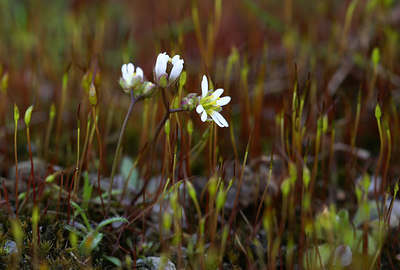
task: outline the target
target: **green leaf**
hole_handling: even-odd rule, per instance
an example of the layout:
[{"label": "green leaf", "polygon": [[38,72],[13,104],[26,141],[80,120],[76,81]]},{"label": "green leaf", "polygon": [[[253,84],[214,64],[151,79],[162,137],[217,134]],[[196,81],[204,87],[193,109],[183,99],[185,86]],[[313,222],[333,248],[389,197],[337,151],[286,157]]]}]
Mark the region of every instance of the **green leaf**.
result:
[{"label": "green leaf", "polygon": [[87,234],[81,242],[79,246],[80,253],[84,255],[89,255],[100,243],[103,237],[103,235],[102,233],[98,233],[95,229]]},{"label": "green leaf", "polygon": [[122,217],[112,217],[114,218],[109,218],[99,223],[96,228],[97,231],[106,226],[114,222],[123,222],[128,223],[128,220],[126,218]]},{"label": "green leaf", "polygon": [[[111,195],[112,196],[118,195],[122,194],[122,190],[120,189],[114,189],[116,190],[112,190]],[[92,199],[92,203],[97,204],[101,204],[101,201],[100,196],[96,196],[96,197]],[[108,198],[108,191],[106,191],[102,193],[102,197],[104,201],[105,200]]]},{"label": "green leaf", "polygon": [[118,258],[105,255],[101,256],[106,260],[110,262],[119,267],[122,267],[122,263]]},{"label": "green leaf", "polygon": [[75,216],[79,215],[80,214],[86,226],[88,231],[92,230],[92,229],[89,222],[87,217],[82,208],[74,202],[70,201],[72,202],[70,202],[72,206],[73,206],[77,209],[77,213],[76,211]]},{"label": "green leaf", "polygon": [[69,225],[65,225],[64,227],[65,229],[78,235],[83,238],[84,236],[85,238],[85,235],[77,229],[76,228]]}]

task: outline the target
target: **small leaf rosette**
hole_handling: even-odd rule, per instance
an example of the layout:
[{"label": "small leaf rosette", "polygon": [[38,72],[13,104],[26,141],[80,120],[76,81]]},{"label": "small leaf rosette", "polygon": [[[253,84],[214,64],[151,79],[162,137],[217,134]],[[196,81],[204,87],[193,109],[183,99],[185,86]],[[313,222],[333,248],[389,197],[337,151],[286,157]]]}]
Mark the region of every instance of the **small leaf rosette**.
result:
[{"label": "small leaf rosette", "polygon": [[169,87],[175,83],[182,72],[184,61],[178,54],[171,58],[165,52],[158,55],[154,69],[154,79],[156,84],[160,87],[164,88]]},{"label": "small leaf rosette", "polygon": [[208,81],[206,76],[204,75],[201,85],[202,91],[202,95],[198,99],[198,104],[196,108],[196,112],[199,113],[203,122],[207,120],[212,120],[220,127],[227,127],[229,126],[225,118],[219,113],[222,109],[221,107],[229,103],[231,99],[230,96],[220,97],[224,91],[222,88],[217,89],[214,91],[208,89]]}]

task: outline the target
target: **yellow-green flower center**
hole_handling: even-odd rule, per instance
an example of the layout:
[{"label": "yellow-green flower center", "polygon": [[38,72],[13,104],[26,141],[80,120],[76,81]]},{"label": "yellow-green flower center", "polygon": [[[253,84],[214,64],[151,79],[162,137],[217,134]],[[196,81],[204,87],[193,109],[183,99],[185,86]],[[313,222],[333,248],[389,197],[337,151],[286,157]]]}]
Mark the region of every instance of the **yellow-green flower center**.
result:
[{"label": "yellow-green flower center", "polygon": [[202,105],[207,114],[209,114],[213,111],[219,111],[220,106],[217,105],[217,101],[221,98],[216,98],[212,95],[208,95],[205,97],[200,99],[200,100],[199,104]]}]

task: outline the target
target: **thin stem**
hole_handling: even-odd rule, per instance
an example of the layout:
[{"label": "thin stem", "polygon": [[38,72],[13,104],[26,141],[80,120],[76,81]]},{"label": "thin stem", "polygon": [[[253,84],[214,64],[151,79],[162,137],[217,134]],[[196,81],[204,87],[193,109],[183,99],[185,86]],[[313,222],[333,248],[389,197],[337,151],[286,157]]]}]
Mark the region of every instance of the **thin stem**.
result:
[{"label": "thin stem", "polygon": [[15,122],[14,139],[14,148],[15,166],[15,199],[16,207],[15,205],[16,216],[18,219],[18,167],[17,148],[17,133],[18,127],[17,125],[18,121]]},{"label": "thin stem", "polygon": [[[380,169],[381,171],[382,162],[384,151],[384,147],[385,143],[383,135],[383,131],[380,117],[376,117],[377,121],[378,128],[380,140],[380,152],[377,166],[376,167],[374,181],[374,192],[377,208],[377,209],[381,209],[379,207],[379,202],[378,189],[380,189],[381,187],[378,188],[378,176]],[[378,211],[379,218],[379,222],[381,219],[381,211]],[[380,193],[383,190],[379,190]]]},{"label": "thin stem", "polygon": [[[387,138],[387,153],[386,164],[384,168],[383,176],[382,181],[383,179],[382,184],[386,181],[386,177],[389,167],[391,157],[392,147],[392,143],[390,130],[388,126],[387,122],[385,122],[385,131]],[[383,185],[381,189],[382,191],[383,187]]]},{"label": "thin stem", "polygon": [[[76,168],[75,168],[77,172],[77,179],[74,184],[73,199],[75,202],[76,191],[77,193],[77,188],[79,185],[79,177],[78,179],[79,174],[80,166],[79,168],[80,160],[80,121],[78,118],[77,125],[77,149],[76,164]],[[101,153],[100,155],[99,170],[100,173],[100,168],[102,157]],[[103,212],[104,210],[104,206],[103,201],[100,194],[100,196],[103,208]],[[100,153],[101,151],[101,145],[100,147]]]},{"label": "thin stem", "polygon": [[155,144],[159,135],[160,132],[162,128],[165,124],[169,117],[169,115],[170,113],[168,109],[165,113],[163,118],[157,127],[155,134],[153,137],[152,142],[152,153],[154,149],[155,148]]},{"label": "thin stem", "polygon": [[69,224],[70,221],[70,209],[71,193],[73,185],[75,181],[76,171],[77,171],[75,168],[75,170],[72,177],[71,181],[69,185],[68,199],[67,201],[68,205],[67,214],[67,220]]},{"label": "thin stem", "polygon": [[313,192],[314,186],[316,175],[317,177],[318,164],[319,154],[321,145],[321,141],[322,127],[323,116],[321,115],[317,121],[317,128],[315,144],[315,151],[313,165],[311,177],[310,187],[309,191],[310,189],[311,195]]},{"label": "thin stem", "polygon": [[63,185],[64,172],[62,172],[61,175],[61,181],[59,191],[58,201],[57,206],[57,210],[56,219],[58,222],[59,209],[61,197]]},{"label": "thin stem", "polygon": [[[34,205],[36,205],[36,200],[35,183],[34,166],[32,154],[30,138],[30,134],[29,125],[27,128],[27,139],[28,143],[29,153],[31,164],[31,173],[32,181],[33,199]],[[29,191],[29,186],[28,188],[28,193]]]},{"label": "thin stem", "polygon": [[165,113],[163,118],[159,124],[157,128],[154,136],[152,140],[152,147],[151,154],[153,153],[155,146],[156,141],[162,128],[165,124],[166,122],[169,118],[170,111],[169,104],[166,98],[165,93],[165,88],[161,88],[161,90],[163,102],[165,109]]},{"label": "thin stem", "polygon": [[157,139],[160,133],[166,122],[169,118],[169,116],[171,113],[175,113],[184,111],[184,109],[180,108],[178,109],[170,109],[166,110],[166,111],[163,118],[157,127],[155,134],[153,137],[152,141],[151,148],[150,156],[152,157],[154,152]]},{"label": "thin stem", "polygon": [[106,216],[108,216],[110,208],[111,200],[111,194],[114,178],[116,172],[116,168],[119,155],[120,154],[121,146],[125,131],[127,124],[131,114],[136,103],[141,97],[141,96],[137,98],[134,97],[133,89],[131,89],[131,103],[121,129],[116,149],[115,153],[114,158],[111,175],[108,192],[108,200],[107,205]]},{"label": "thin stem", "polygon": [[[94,123],[95,128],[98,142],[99,148],[99,157],[98,176],[97,178],[98,182],[98,190],[101,201],[101,204],[104,212],[105,209],[103,199],[101,194],[100,181],[101,166],[103,161],[103,155],[101,142],[100,135],[98,127],[96,113],[95,108],[96,107],[92,106],[92,112]],[[78,135],[78,144],[77,163],[76,169],[78,172],[79,168],[78,166],[79,164],[79,132]],[[76,190],[76,188],[73,189]]]},{"label": "thin stem", "polygon": [[242,165],[241,172],[237,189],[234,201],[234,204],[232,212],[229,219],[230,228],[232,228],[232,223],[234,219],[237,212],[237,208],[239,201],[239,193],[241,188],[244,172],[246,164],[250,146],[251,139],[253,134],[253,130],[250,134],[248,142],[246,148],[246,150],[244,158]]},{"label": "thin stem", "polygon": [[168,101],[166,99],[165,93],[165,89],[161,87],[161,91],[164,105],[165,109],[165,113],[163,118],[157,127],[155,134],[152,140],[152,151],[153,153],[157,139],[161,130],[164,126],[166,122],[169,118],[169,116],[171,113],[175,113],[180,112],[185,110],[181,108],[175,109],[171,109],[170,110]]},{"label": "thin stem", "polygon": [[[84,160],[85,162],[86,153],[88,146],[90,134],[91,123],[90,119],[92,118],[88,117],[88,119],[86,127],[86,132],[83,147],[81,157],[80,156],[79,168],[82,168],[83,164]],[[78,170],[77,178],[80,179],[80,176],[81,172],[82,171]]]},{"label": "thin stem", "polygon": [[43,155],[45,160],[47,161],[48,156],[48,152],[50,141],[51,131],[53,127],[54,123],[55,110],[55,106],[56,105],[52,104],[50,111],[49,121],[47,127],[45,136],[44,147],[44,151]]}]

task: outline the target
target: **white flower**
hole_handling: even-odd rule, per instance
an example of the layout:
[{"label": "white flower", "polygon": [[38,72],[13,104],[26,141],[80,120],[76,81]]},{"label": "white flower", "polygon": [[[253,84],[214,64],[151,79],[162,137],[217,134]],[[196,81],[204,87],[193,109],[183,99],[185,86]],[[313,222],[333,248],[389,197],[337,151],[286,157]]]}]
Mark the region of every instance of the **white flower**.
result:
[{"label": "white flower", "polygon": [[120,82],[121,87],[126,91],[127,91],[132,88],[134,88],[141,84],[143,81],[144,76],[143,71],[140,67],[136,67],[136,73],[135,70],[134,65],[131,63],[127,64],[123,64],[121,69],[122,75]]},{"label": "white flower", "polygon": [[[180,55],[175,55],[172,59],[165,52],[159,54],[157,58],[154,70],[155,83],[162,87],[168,87],[172,85],[177,79],[180,75],[183,68],[184,60],[180,59]],[[169,71],[168,67],[168,63],[172,63],[172,67]]]},{"label": "white flower", "polygon": [[[229,96],[227,96],[220,98],[224,90],[220,88],[214,91],[208,89],[208,83],[207,78],[204,74],[201,86],[202,90],[202,94],[199,98],[198,104],[195,111],[201,115],[201,119],[204,123],[207,120],[214,120],[217,125],[221,127],[227,127],[229,126],[227,122],[223,116],[219,112],[223,109],[220,107],[229,103],[231,99]],[[208,114],[211,118],[207,117]]]}]

